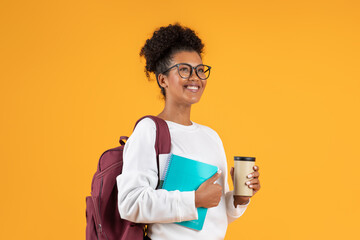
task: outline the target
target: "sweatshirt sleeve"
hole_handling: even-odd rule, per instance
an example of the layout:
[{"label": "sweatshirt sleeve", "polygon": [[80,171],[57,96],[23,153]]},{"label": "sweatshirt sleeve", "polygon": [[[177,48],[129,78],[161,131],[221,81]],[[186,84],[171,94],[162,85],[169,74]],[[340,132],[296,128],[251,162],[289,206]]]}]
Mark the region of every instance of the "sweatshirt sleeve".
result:
[{"label": "sweatshirt sleeve", "polygon": [[117,177],[118,197],[118,206],[119,212],[122,218],[133,222],[150,223],[167,223],[184,221],[197,219],[197,211],[195,207],[195,191],[188,192],[170,191],[160,189],[156,190],[158,179],[158,173],[155,148],[156,132],[156,125],[151,119],[145,118],[139,122],[134,131],[125,144],[123,156],[123,169],[122,174]]},{"label": "sweatshirt sleeve", "polygon": [[244,205],[237,205],[236,209],[234,206],[234,202],[233,191],[228,191],[225,196],[227,209],[228,223],[230,223],[232,222],[241,216],[245,211],[250,202],[250,198],[248,203]]},{"label": "sweatshirt sleeve", "polygon": [[245,211],[250,202],[250,199],[249,202],[247,204],[243,205],[237,205],[237,207],[234,206],[234,198],[233,191],[229,191],[229,187],[228,183],[227,174],[225,174],[225,184],[224,182],[225,188],[224,186],[225,194],[226,208],[228,219],[228,223],[230,223],[234,221],[241,216]]},{"label": "sweatshirt sleeve", "polygon": [[224,174],[225,177],[224,182],[224,189],[226,205],[226,210],[228,219],[228,223],[230,223],[234,221],[241,216],[242,216],[250,202],[250,199],[247,204],[243,205],[237,205],[237,207],[234,206],[234,198],[233,191],[229,191],[228,178],[228,172],[226,156],[222,141],[221,141],[220,137],[218,137],[222,151],[222,159],[224,159],[224,167],[226,170]]}]

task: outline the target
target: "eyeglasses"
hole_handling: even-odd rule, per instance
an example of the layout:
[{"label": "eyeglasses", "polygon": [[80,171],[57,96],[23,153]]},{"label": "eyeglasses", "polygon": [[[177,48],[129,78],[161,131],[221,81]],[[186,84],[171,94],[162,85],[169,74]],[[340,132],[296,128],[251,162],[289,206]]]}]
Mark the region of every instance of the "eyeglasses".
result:
[{"label": "eyeglasses", "polygon": [[175,67],[176,67],[180,76],[185,79],[189,79],[192,74],[192,71],[195,70],[196,75],[202,80],[206,80],[210,75],[211,66],[200,64],[194,67],[189,64],[185,63],[179,63],[172,66],[163,72],[161,73],[163,74],[168,71]]}]

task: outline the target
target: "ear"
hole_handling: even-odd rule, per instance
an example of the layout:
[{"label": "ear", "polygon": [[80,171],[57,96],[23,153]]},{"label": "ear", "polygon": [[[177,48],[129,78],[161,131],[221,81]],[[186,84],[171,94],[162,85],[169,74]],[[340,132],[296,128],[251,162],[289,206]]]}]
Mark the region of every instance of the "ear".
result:
[{"label": "ear", "polygon": [[168,80],[166,76],[162,74],[159,74],[158,77],[158,82],[161,87],[166,88],[168,87]]}]

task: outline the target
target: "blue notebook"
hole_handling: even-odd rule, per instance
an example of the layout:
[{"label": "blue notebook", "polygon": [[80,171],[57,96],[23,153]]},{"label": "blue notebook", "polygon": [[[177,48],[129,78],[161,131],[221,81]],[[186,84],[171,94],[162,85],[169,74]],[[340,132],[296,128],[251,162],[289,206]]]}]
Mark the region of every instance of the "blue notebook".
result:
[{"label": "blue notebook", "polygon": [[[162,188],[169,191],[179,190],[180,191],[190,191],[197,190],[200,185],[212,176],[218,171],[218,167],[208,164],[186,158],[177,155],[171,154],[168,160],[167,165],[165,168],[164,180]],[[197,230],[201,230],[203,226],[207,212],[207,208],[197,208],[198,214],[198,219],[189,221],[177,222],[177,224],[190,228]]]}]

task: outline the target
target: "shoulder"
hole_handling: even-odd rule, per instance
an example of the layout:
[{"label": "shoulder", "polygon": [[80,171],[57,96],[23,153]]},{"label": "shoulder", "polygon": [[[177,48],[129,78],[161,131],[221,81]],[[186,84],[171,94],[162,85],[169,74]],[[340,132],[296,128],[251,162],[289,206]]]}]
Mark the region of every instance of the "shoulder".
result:
[{"label": "shoulder", "polygon": [[135,127],[134,131],[152,131],[156,130],[156,125],[154,121],[152,119],[148,118],[145,118],[138,122],[138,123]]},{"label": "shoulder", "polygon": [[156,136],[156,126],[152,119],[146,118],[145,118],[138,122],[138,123],[135,127],[132,133],[127,141],[126,145],[136,145],[143,146],[144,143],[148,143],[155,142]]}]

